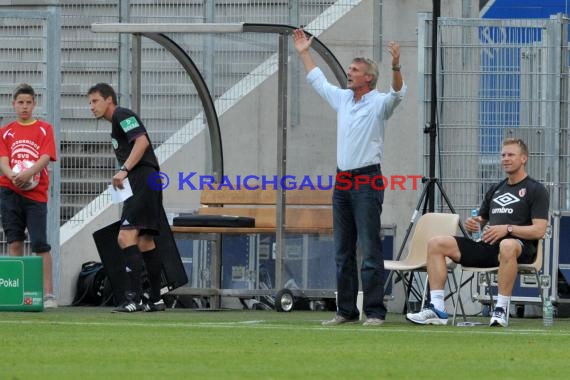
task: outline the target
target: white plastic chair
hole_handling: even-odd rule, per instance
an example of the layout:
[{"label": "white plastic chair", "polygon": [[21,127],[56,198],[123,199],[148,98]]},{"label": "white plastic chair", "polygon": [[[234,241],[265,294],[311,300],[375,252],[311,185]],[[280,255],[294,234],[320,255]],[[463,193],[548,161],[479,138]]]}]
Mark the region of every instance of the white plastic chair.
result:
[{"label": "white plastic chair", "polygon": [[[384,260],[384,266],[386,270],[394,271],[402,280],[408,310],[410,310],[409,293],[412,289],[414,272],[427,272],[427,243],[432,237],[439,236],[455,236],[459,223],[459,215],[448,213],[426,213],[421,216],[416,224],[411,240],[407,254],[403,260]],[[455,263],[448,261],[448,268],[454,281],[455,291],[458,289],[456,279],[453,271]],[[427,276],[426,281],[423,287],[422,302],[421,308],[423,308],[427,289]]]}]

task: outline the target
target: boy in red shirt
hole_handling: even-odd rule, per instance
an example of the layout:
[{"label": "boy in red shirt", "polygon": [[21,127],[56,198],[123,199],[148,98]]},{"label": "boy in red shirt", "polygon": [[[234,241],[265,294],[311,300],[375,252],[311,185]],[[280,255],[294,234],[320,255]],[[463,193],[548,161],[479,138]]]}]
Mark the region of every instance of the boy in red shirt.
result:
[{"label": "boy in red shirt", "polygon": [[44,284],[44,308],[57,307],[53,290],[51,247],[47,241],[47,209],[49,180],[47,167],[50,161],[56,161],[56,151],[52,126],[44,121],[35,119],[32,115],[36,102],[35,93],[32,87],[27,84],[21,84],[14,92],[12,104],[17,116],[17,120],[8,124],[0,129],[0,170],[3,175],[0,178],[0,210],[2,221],[2,226],[6,236],[10,256],[23,256],[24,250],[25,230],[28,230],[32,252],[42,256]]}]

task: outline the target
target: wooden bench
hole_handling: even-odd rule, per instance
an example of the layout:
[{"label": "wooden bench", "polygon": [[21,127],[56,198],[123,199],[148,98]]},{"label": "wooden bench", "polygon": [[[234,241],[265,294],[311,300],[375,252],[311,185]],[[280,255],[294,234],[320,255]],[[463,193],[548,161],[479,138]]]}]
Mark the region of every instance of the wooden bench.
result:
[{"label": "wooden bench", "polygon": [[[277,190],[263,189],[249,190],[245,189],[231,190],[225,187],[219,190],[206,188],[202,191],[200,201],[201,205],[197,213],[201,215],[226,215],[250,217],[255,218],[255,227],[203,227],[195,226],[191,227],[173,226],[172,230],[176,233],[222,233],[243,234],[276,233],[277,210],[276,206],[277,200]],[[284,232],[307,234],[332,234],[332,190],[319,190],[303,189],[285,191],[286,206],[285,215]]]},{"label": "wooden bench", "polygon": [[[283,284],[284,255],[278,252],[275,258],[275,281],[276,289],[221,289],[221,258],[220,242],[222,234],[275,234],[278,241],[277,214],[277,190],[230,190],[226,188],[221,190],[205,189],[201,192],[199,215],[227,215],[251,217],[255,218],[255,227],[208,227],[194,226],[190,227],[172,226],[172,230],[178,239],[209,240],[213,243],[210,260],[211,276],[211,288],[182,287],[174,290],[171,294],[210,297],[210,308],[214,309],[220,306],[220,296],[246,298],[261,296],[277,296],[274,290],[279,290]],[[286,234],[307,234],[332,235],[332,190],[319,190],[304,189],[285,191],[286,207],[282,232]],[[334,289],[290,289],[295,296],[311,297],[321,299],[335,297]],[[331,261],[334,265],[334,253],[330,251]],[[393,231],[395,227],[391,225],[383,226]],[[304,255],[302,261],[308,258]]]},{"label": "wooden bench", "polygon": [[[307,189],[286,191],[285,222],[282,229],[277,229],[277,191],[260,189],[254,190],[230,190],[226,188],[219,190],[206,188],[202,191],[200,201],[201,205],[197,213],[201,215],[227,215],[251,217],[255,219],[255,227],[235,227],[171,226],[172,230],[176,238],[196,240],[210,240],[213,244],[211,260],[211,288],[181,288],[174,290],[171,294],[178,295],[186,294],[210,297],[210,307],[214,309],[220,307],[220,296],[248,297],[267,295],[271,295],[275,292],[270,289],[221,289],[221,255],[220,244],[222,234],[276,234],[277,239],[285,233],[304,234],[332,234],[332,190],[315,190]],[[280,287],[283,262],[283,256],[278,254],[275,263],[275,283]],[[329,295],[334,294],[332,289]]]}]

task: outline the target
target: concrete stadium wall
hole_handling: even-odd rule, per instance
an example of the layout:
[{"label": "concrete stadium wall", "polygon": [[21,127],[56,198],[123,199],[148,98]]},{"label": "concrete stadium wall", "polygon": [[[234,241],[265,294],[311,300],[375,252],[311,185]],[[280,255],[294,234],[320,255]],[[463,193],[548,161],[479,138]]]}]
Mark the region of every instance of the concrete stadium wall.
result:
[{"label": "concrete stadium wall", "polygon": [[[408,88],[407,96],[390,120],[386,131],[383,170],[385,176],[423,174],[420,154],[425,138],[419,127],[418,103],[419,95],[424,89],[417,89],[417,13],[431,11],[430,1],[383,1],[382,15],[383,45],[392,40],[400,42],[402,71]],[[253,92],[245,96],[233,107],[220,116],[224,153],[225,174],[234,179],[237,174],[276,175],[277,78],[274,74]],[[289,128],[288,151],[288,173],[299,175],[333,174],[336,166],[336,118],[334,113],[305,82],[303,73],[301,78],[300,125]],[[319,37],[334,54],[345,68],[355,56],[373,57],[373,0],[365,0]],[[98,216],[71,239],[62,241],[61,252],[59,302],[64,305],[71,303],[75,290],[75,282],[82,262],[98,257],[91,236],[92,232],[118,219],[118,208],[112,208]],[[386,191],[382,224],[396,224],[395,255],[400,246],[422,188]],[[179,172],[208,174],[209,153],[207,132],[203,132],[163,165],[162,169],[170,176]],[[178,191],[172,184],[165,192],[164,203],[167,211],[189,211],[199,206],[199,193],[191,190]],[[477,14],[470,1],[458,2],[449,0],[442,2],[442,12],[446,16],[460,17]],[[380,66],[380,77],[378,88],[382,91],[388,91],[392,73],[389,53],[384,49]],[[394,301],[389,303],[389,311],[400,311],[404,303],[400,286],[394,286]]]},{"label": "concrete stadium wall", "polygon": [[[401,44],[401,60],[403,73],[408,89],[407,96],[389,121],[385,137],[383,171],[385,175],[422,175],[422,164],[420,155],[426,138],[419,127],[418,103],[421,89],[417,88],[418,45],[416,32],[418,12],[431,12],[431,5],[421,1],[407,1],[405,5],[398,1],[385,1],[383,8],[383,46],[393,39]],[[231,178],[238,174],[275,174],[276,162],[276,132],[277,88],[276,77],[272,76],[254,92],[240,100],[239,104],[220,117],[224,150],[225,172]],[[301,91],[300,125],[288,128],[288,152],[287,173],[295,175],[323,175],[333,173],[336,167],[336,115],[328,105],[307,85],[303,74],[301,78]],[[333,53],[344,67],[348,67],[353,57],[360,56],[372,57],[373,52],[372,1],[365,1],[318,37]],[[423,186],[416,189],[386,191],[382,219],[383,224],[396,225],[394,248],[396,256],[403,239]],[[381,91],[388,91],[392,77],[390,55],[384,49],[378,86]],[[468,10],[458,6],[457,2],[443,1],[441,12],[450,17],[466,16],[478,11],[470,4]],[[393,288],[394,300],[388,304],[390,312],[403,310],[403,289],[399,284]],[[334,76],[328,75],[329,80],[334,83]]]}]

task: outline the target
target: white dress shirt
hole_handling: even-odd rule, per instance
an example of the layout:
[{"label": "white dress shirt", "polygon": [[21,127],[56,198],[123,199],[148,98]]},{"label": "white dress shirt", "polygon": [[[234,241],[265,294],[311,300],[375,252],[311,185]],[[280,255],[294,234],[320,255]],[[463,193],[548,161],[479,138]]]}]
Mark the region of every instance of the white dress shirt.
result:
[{"label": "white dress shirt", "polygon": [[397,92],[392,89],[389,93],[381,93],[377,90],[373,90],[365,94],[358,102],[354,102],[354,92],[350,89],[343,89],[329,83],[321,69],[316,67],[307,74],[307,80],[321,97],[325,99],[337,113],[337,167],[342,170],[349,170],[382,163],[383,154],[384,132],[387,120],[402,100],[406,92],[407,87],[404,83],[401,89]]}]

